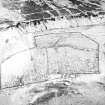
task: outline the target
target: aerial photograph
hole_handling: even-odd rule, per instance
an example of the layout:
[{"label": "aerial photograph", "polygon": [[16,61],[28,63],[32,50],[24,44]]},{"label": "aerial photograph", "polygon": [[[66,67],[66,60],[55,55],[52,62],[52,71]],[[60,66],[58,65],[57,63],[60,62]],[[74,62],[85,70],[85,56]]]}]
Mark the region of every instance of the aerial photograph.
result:
[{"label": "aerial photograph", "polygon": [[0,105],[105,105],[105,0],[0,0]]}]

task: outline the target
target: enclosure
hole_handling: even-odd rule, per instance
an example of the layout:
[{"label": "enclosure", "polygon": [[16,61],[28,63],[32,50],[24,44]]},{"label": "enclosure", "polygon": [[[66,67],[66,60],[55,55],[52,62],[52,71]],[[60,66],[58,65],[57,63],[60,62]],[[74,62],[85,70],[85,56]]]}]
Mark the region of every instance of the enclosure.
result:
[{"label": "enclosure", "polygon": [[[1,62],[1,87],[3,88],[28,84],[29,83],[37,82],[47,80],[50,75],[55,74],[53,75],[60,74],[62,75],[67,74],[69,75],[74,74],[72,75],[79,74],[91,74],[99,73],[99,44],[90,38],[80,33],[76,32],[66,32],[52,33],[40,35],[27,34],[23,35],[23,37],[20,36],[16,30],[15,35],[7,36],[6,34],[8,33],[4,33],[3,36],[6,35],[7,37],[0,38],[2,38],[2,42],[0,42],[2,46],[0,49],[0,54],[2,55]],[[30,36],[30,41],[29,39]]]}]

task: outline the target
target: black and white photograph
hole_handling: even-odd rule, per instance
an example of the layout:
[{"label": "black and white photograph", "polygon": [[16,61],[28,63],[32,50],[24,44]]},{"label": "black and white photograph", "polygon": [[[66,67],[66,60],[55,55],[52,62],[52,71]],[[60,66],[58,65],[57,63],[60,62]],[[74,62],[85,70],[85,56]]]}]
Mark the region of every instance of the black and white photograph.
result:
[{"label": "black and white photograph", "polygon": [[105,105],[105,0],[0,0],[0,105]]}]

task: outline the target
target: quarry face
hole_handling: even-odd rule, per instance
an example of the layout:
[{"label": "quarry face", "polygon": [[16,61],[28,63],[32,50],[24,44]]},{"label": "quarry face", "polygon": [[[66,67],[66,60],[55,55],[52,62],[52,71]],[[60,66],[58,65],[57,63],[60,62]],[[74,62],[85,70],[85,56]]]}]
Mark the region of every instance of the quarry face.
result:
[{"label": "quarry face", "polygon": [[1,14],[0,17],[0,105],[63,105],[105,105],[105,43],[105,9],[104,7],[105,1],[83,0],[60,0],[32,0],[22,1],[16,0],[8,1],[10,0],[0,1]]}]

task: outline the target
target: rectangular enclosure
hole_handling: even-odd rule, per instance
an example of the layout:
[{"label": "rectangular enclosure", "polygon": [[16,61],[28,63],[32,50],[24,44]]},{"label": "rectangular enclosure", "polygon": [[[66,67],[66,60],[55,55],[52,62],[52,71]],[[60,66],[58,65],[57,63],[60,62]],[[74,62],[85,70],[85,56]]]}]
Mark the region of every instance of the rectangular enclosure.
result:
[{"label": "rectangular enclosure", "polygon": [[57,34],[52,34],[46,35],[35,37],[36,43],[37,48],[45,48],[47,49],[47,53],[48,65],[49,74],[56,73],[58,72],[62,74],[66,73],[70,74],[81,73],[94,73],[98,72],[99,66],[98,68],[99,58],[99,47],[98,43],[91,39],[79,33],[61,33]]},{"label": "rectangular enclosure", "polygon": [[[68,74],[68,75],[72,74],[83,73],[81,74],[92,73],[98,73],[99,71],[99,47],[98,43],[91,39],[79,33],[71,33],[67,32],[69,33],[62,33],[48,34],[36,36],[34,38],[35,44],[34,42],[34,47],[17,54],[12,57],[11,57],[6,61],[1,64],[1,82],[2,88],[3,88],[22,85],[30,83],[42,81],[47,79],[48,76],[53,74],[60,73],[61,75]],[[7,72],[5,71],[9,71],[9,73]]]}]

